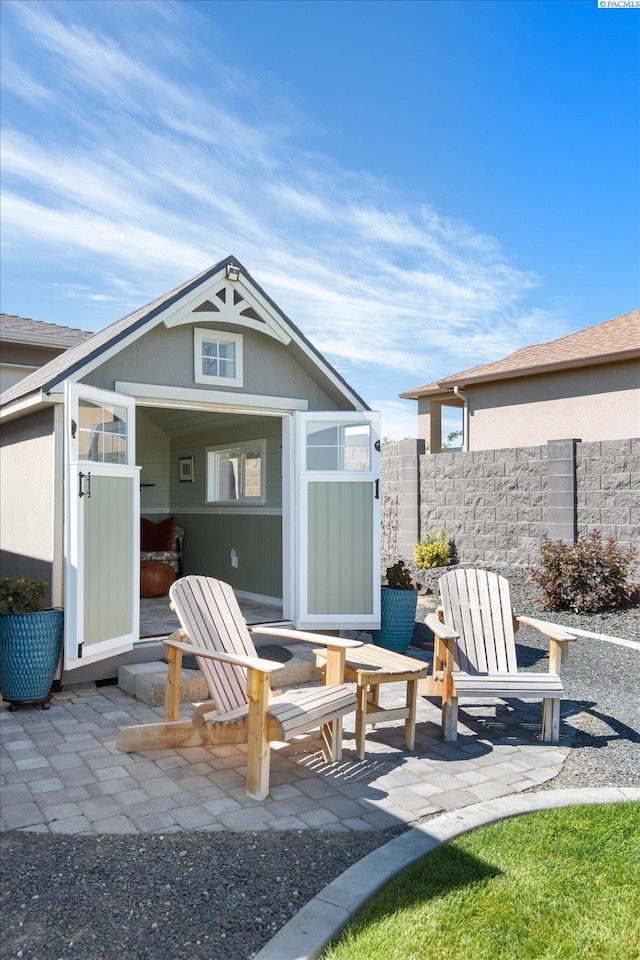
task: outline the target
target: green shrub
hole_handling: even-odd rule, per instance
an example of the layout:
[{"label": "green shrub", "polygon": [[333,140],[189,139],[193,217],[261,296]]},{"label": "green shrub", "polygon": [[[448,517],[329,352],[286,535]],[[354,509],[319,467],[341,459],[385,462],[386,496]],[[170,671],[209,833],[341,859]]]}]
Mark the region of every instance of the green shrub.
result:
[{"label": "green shrub", "polygon": [[636,555],[635,549],[622,549],[611,536],[604,542],[600,532],[595,528],[589,536],[582,534],[574,545],[568,545],[561,541],[554,541],[544,535],[542,539],[540,564],[530,570],[530,576],[543,590],[542,606],[546,610],[592,613],[609,608],[619,607],[631,598],[634,587],[626,583],[631,564]]},{"label": "green shrub", "polygon": [[0,579],[0,614],[14,613],[19,614],[39,611],[42,607],[42,602],[47,590],[47,584],[39,579],[29,579],[22,576]]},{"label": "green shrub", "polygon": [[434,533],[429,533],[415,545],[413,550],[415,567],[422,570],[430,568],[448,566],[452,561],[450,543],[445,529],[443,528]]},{"label": "green shrub", "polygon": [[409,570],[406,566],[403,560],[398,560],[396,563],[386,569],[386,574],[387,584],[391,589],[408,590],[421,590],[421,584],[413,581]]}]

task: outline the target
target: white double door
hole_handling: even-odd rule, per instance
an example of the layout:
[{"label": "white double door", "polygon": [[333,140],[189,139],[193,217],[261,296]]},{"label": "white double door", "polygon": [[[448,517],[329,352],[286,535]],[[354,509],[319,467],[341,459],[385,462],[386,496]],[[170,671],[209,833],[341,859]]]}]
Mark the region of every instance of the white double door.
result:
[{"label": "white double door", "polygon": [[[289,462],[283,463],[284,485],[285,615],[300,629],[330,629],[371,628],[379,625],[380,461],[379,414],[370,413],[294,413],[283,419],[291,441]],[[65,399],[65,486],[66,492],[64,669],[69,670],[129,651],[139,638],[139,468],[135,463],[135,400],[123,394],[67,383]]]}]

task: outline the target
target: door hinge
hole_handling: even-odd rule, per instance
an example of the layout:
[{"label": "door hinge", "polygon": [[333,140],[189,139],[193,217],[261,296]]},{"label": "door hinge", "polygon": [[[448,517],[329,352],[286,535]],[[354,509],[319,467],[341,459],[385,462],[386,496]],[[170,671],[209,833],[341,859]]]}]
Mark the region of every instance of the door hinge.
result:
[{"label": "door hinge", "polygon": [[76,438],[77,430],[77,424],[75,420],[71,419],[71,436],[74,440]]},{"label": "door hinge", "polygon": [[77,646],[77,659],[81,659],[83,655],[83,642],[79,642]]}]

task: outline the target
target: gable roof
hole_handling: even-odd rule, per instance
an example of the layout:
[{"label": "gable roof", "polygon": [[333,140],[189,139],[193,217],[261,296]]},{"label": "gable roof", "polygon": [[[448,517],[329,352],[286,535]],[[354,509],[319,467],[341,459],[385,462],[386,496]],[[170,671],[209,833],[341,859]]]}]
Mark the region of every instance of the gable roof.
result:
[{"label": "gable roof", "polygon": [[236,257],[230,256],[151,301],[66,351],[6,390],[0,396],[1,407],[40,391],[46,393],[75,375],[79,380],[80,374],[89,363],[99,364],[101,356],[138,331],[142,333],[149,322],[184,298],[231,265],[238,266],[243,282],[250,284],[277,314],[292,336],[306,352],[312,354],[316,365],[332,380],[336,381],[341,392],[352,402],[366,410],[370,409],[365,402],[281,310],[252,277]]},{"label": "gable roof", "polygon": [[91,332],[65,326],[4,313],[0,313],[0,338],[1,342],[66,349],[79,343],[92,336]]},{"label": "gable roof", "polygon": [[450,391],[456,386],[462,387],[472,384],[528,376],[565,369],[601,364],[640,357],[640,309],[552,341],[521,348],[499,360],[470,368],[461,372],[400,394],[402,398],[413,399]]}]

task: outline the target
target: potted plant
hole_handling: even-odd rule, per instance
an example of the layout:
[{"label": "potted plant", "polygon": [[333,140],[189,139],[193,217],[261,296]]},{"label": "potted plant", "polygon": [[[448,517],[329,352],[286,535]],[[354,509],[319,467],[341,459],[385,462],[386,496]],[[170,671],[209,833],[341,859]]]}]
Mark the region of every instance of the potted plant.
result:
[{"label": "potted plant", "polygon": [[59,660],[63,631],[63,609],[42,609],[43,599],[47,591],[47,585],[43,581],[19,576],[0,579],[0,692],[5,700],[9,701],[11,710],[16,709],[18,704],[42,702],[42,709],[48,709],[51,689]]},{"label": "potted plant", "polygon": [[399,653],[405,652],[412,638],[414,628],[418,594],[421,584],[414,582],[408,569],[401,559],[386,570],[387,584],[381,587],[381,628],[372,632],[372,637],[374,644]]}]

